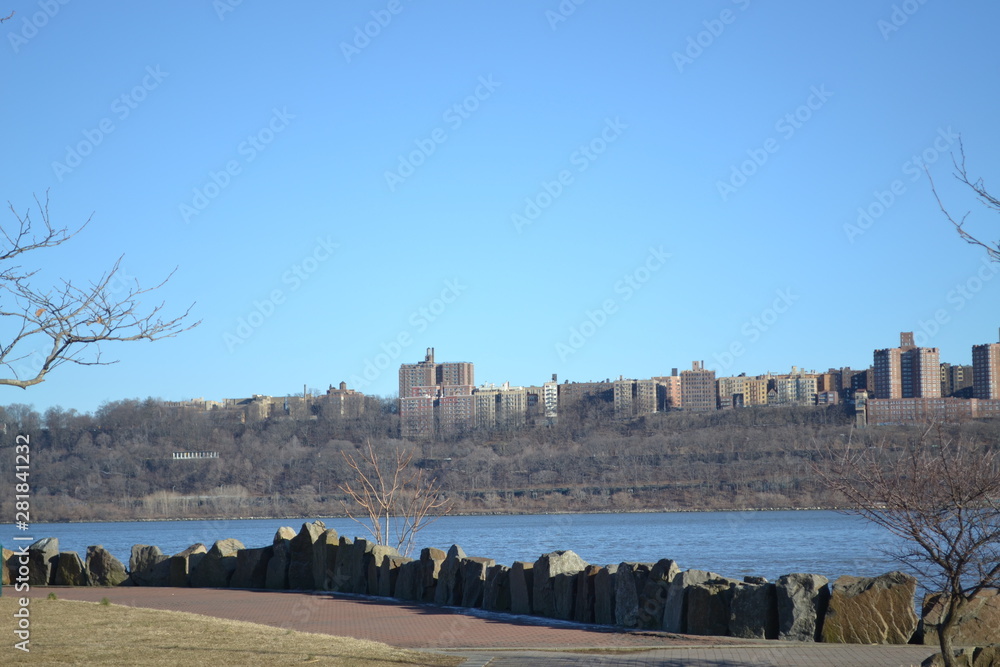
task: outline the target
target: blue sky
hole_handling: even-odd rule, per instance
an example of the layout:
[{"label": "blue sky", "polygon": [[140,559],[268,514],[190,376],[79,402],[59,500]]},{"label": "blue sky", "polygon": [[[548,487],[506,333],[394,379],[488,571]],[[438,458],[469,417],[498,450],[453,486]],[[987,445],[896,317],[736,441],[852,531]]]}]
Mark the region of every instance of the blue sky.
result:
[{"label": "blue sky", "polygon": [[106,401],[150,396],[173,400],[290,393],[344,381],[371,394],[395,395],[399,363],[419,361],[432,345],[439,361],[474,361],[477,382],[540,384],[552,374],[575,381],[660,375],[700,359],[723,375],[870,365],[873,348],[895,346],[902,330],[915,330],[921,343],[939,347],[943,361],[971,363],[970,345],[997,340],[1000,265],[983,264],[985,253],[961,242],[938,209],[920,162],[925,159],[948,206],[958,214],[971,210],[969,230],[996,240],[998,222],[952,180],[950,155],[962,135],[971,173],[999,191],[1000,130],[996,121],[1000,7],[990,2],[848,1],[839,3],[599,1],[266,3],[245,1],[147,3],[7,2],[16,15],[0,27],[5,91],[2,178],[5,199],[22,211],[48,189],[54,222],[73,227],[93,213],[91,225],[62,247],[24,256],[40,288],[63,277],[84,285],[122,256],[123,273],[149,286],[178,269],[147,307],[163,301],[168,314],[191,309],[200,326],[172,340],[104,346],[111,367],[63,367],[29,390],[7,389],[4,401],[91,411]]}]

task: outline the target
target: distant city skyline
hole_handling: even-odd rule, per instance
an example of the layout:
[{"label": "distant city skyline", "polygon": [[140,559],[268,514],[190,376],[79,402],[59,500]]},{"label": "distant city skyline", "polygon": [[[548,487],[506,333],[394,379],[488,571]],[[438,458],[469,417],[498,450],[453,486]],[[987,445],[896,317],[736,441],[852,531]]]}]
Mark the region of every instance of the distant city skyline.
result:
[{"label": "distant city skyline", "polygon": [[[477,388],[520,387],[539,387],[551,380],[559,384],[613,383],[617,380],[669,380],[672,373],[678,382],[677,391],[681,392],[681,383],[687,374],[691,382],[686,401],[695,401],[683,409],[696,411],[714,409],[709,406],[720,379],[807,374],[823,375],[831,370],[871,371],[876,386],[868,389],[875,394],[880,383],[886,393],[882,398],[895,398],[941,396],[942,366],[952,365],[949,361],[940,359],[937,350],[933,355],[925,354],[930,351],[917,345],[914,332],[898,333],[900,348],[873,348],[868,365],[832,364],[813,368],[790,364],[785,367],[756,372],[733,368],[731,373],[721,374],[702,360],[689,361],[687,366],[672,366],[663,373],[652,372],[631,376],[620,373],[592,378],[563,378],[556,373],[544,374],[523,382],[507,379],[475,380],[475,361],[437,361],[435,347],[426,348],[423,360],[405,361],[397,367],[397,387],[425,387],[429,385],[466,385]],[[317,396],[329,393],[346,393],[402,399],[401,389],[387,394],[375,394],[360,390],[345,380],[325,382],[327,389],[312,383],[303,383],[294,391],[272,392],[253,389],[229,396],[210,396],[203,394],[167,399],[160,396],[120,397],[109,401],[152,398],[172,402],[199,400],[222,403],[256,396],[285,397]],[[981,365],[1000,369],[1000,334],[997,342],[976,343],[970,351],[970,363],[954,366],[971,369],[977,354]],[[907,346],[915,347],[908,354],[916,354],[915,367],[923,371],[923,391],[903,383],[899,373],[905,373]],[[980,377],[980,398],[1000,399],[1000,371],[994,371],[994,375]],[[889,359],[892,353],[896,355],[895,366],[894,376],[888,370],[880,371],[879,359]],[[747,405],[766,403],[766,386],[760,401],[748,401]],[[711,375],[711,381],[698,379],[700,373]],[[698,399],[692,399],[692,389],[698,389]]]},{"label": "distant city skyline", "polygon": [[[3,199],[22,214],[48,191],[53,223],[82,231],[62,247],[20,256],[38,291],[68,279],[85,286],[122,258],[116,292],[173,277],[142,306],[164,305],[165,317],[190,311],[201,326],[170,340],[102,347],[110,366],[62,366],[36,387],[3,391],[0,401],[91,412],[107,401],[152,397],[168,400],[291,394],[344,381],[353,389],[385,397],[398,391],[398,368],[434,346],[444,359],[475,362],[478,382],[540,384],[556,372],[561,382],[661,376],[699,359],[718,376],[871,365],[873,349],[894,345],[899,331],[914,331],[916,345],[940,348],[940,361],[971,365],[971,347],[995,340],[1000,266],[958,237],[932,195],[929,172],[946,207],[983,239],[994,239],[996,218],[951,177],[951,158],[963,141],[969,175],[1000,191],[995,92],[975,65],[998,62],[1000,6],[992,3],[917,3],[901,14],[894,0],[817,3],[735,1],[583,3],[567,14],[555,0],[508,3],[399,3],[395,14],[380,0],[291,7],[193,2],[99,6],[12,0],[1,30],[9,103],[0,108],[4,128]],[[28,372],[43,352],[29,345],[7,371]],[[15,322],[0,322],[0,343],[10,339]],[[15,217],[0,210],[5,230]]]}]

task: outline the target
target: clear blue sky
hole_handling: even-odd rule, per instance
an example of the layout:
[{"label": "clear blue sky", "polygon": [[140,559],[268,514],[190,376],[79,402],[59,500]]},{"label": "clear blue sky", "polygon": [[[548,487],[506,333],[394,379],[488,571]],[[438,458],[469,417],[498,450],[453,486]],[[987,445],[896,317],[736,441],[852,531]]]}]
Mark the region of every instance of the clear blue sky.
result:
[{"label": "clear blue sky", "polygon": [[3,197],[21,211],[48,188],[54,221],[73,227],[94,213],[90,226],[60,249],[23,257],[39,269],[38,287],[62,277],[85,284],[122,255],[124,272],[147,286],[178,270],[157,295],[174,314],[190,305],[201,326],[171,341],[105,346],[112,367],[63,367],[29,390],[7,389],[3,401],[92,411],[105,401],[152,396],[170,400],[286,394],[345,381],[369,393],[395,395],[399,363],[419,361],[432,345],[439,361],[474,361],[477,382],[539,384],[551,376],[578,381],[666,374],[700,359],[723,375],[870,365],[873,348],[895,346],[901,330],[927,331],[920,343],[940,347],[942,361],[971,363],[970,345],[997,340],[1000,265],[983,266],[984,253],[961,242],[941,214],[914,156],[926,155],[940,191],[957,214],[972,209],[969,229],[995,241],[998,220],[953,183],[948,154],[962,134],[971,173],[1000,193],[997,86],[999,5],[984,1],[706,2],[572,1],[271,3],[251,2],[92,3],[8,1],[16,16],[0,26],[4,81]]}]

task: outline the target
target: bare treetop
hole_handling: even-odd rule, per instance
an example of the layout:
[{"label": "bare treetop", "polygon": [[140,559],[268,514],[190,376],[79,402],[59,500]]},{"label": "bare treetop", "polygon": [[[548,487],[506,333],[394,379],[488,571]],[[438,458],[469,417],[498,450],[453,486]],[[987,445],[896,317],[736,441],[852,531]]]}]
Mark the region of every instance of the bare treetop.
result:
[{"label": "bare treetop", "polygon": [[[55,287],[39,289],[31,284],[39,269],[27,269],[17,262],[27,253],[58,246],[73,238],[89,223],[89,219],[76,229],[53,226],[48,209],[48,193],[43,200],[35,197],[38,221],[33,220],[30,208],[22,214],[10,203],[10,209],[17,223],[0,229],[0,318],[6,329],[0,341],[0,365],[8,370],[0,375],[0,384],[25,388],[42,382],[50,371],[65,363],[84,365],[104,365],[116,362],[103,357],[101,343],[146,340],[152,341],[170,337],[197,326],[200,322],[188,323],[191,306],[176,318],[163,316],[164,303],[142,309],[142,298],[163,286],[174,273],[152,287],[142,287],[136,280],[122,288],[116,286],[121,270],[121,257],[100,277],[82,286],[63,277]],[[35,360],[25,373],[25,364],[18,364],[30,358]]]},{"label": "bare treetop", "polygon": [[939,429],[931,440],[929,427],[918,440],[902,448],[889,447],[881,443],[851,447],[835,458],[832,473],[815,468],[827,485],[847,498],[852,512],[883,528],[898,539],[884,550],[886,554],[907,566],[921,577],[924,587],[942,593],[944,610],[937,632],[945,664],[953,666],[952,634],[962,610],[975,598],[986,590],[1000,587],[1000,455],[995,447],[946,438]]},{"label": "bare treetop", "polygon": [[[983,206],[996,212],[1000,212],[1000,200],[988,191],[982,178],[974,178],[969,176],[966,166],[966,159],[963,142],[959,138],[959,157],[952,156],[952,162],[955,170],[953,176],[961,183],[972,190],[976,198]],[[957,219],[950,213],[943,203],[937,191],[929,172],[926,168],[931,185],[932,191],[941,210],[949,221],[953,224],[961,238],[967,242],[985,250],[992,261],[1000,262],[1000,240],[992,244],[981,240],[967,231],[964,226],[970,213],[969,211]]]}]

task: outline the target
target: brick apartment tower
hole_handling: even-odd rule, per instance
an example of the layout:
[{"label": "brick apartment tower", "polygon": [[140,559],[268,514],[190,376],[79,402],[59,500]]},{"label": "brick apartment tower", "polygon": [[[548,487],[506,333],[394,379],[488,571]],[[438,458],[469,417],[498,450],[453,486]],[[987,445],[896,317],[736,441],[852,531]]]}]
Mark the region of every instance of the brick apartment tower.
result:
[{"label": "brick apartment tower", "polygon": [[976,345],[972,347],[973,370],[973,396],[978,399],[1000,399],[1000,342],[990,344]]},{"label": "brick apartment tower", "polygon": [[915,346],[912,332],[901,332],[900,337],[900,347],[874,350],[874,380],[875,398],[882,399],[915,398],[937,398],[941,396],[939,352],[938,348],[924,348]]},{"label": "brick apartment tower", "polygon": [[445,430],[471,427],[475,418],[473,393],[474,379],[474,364],[469,362],[436,363],[434,359],[434,348],[427,348],[424,360],[415,364],[401,364],[399,371],[399,389],[401,432],[404,437],[417,437],[431,434],[436,427]]},{"label": "brick apartment tower", "polygon": [[399,372],[399,398],[411,396],[413,387],[421,387],[451,385],[474,385],[474,364],[469,362],[458,362],[436,363],[434,359],[434,348],[427,348],[425,359],[415,364],[401,364]]},{"label": "brick apartment tower", "polygon": [[703,361],[696,361],[692,363],[692,370],[681,371],[681,409],[689,411],[709,411],[717,409],[717,399],[715,371],[705,370]]}]

